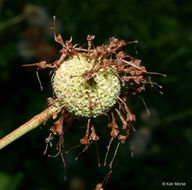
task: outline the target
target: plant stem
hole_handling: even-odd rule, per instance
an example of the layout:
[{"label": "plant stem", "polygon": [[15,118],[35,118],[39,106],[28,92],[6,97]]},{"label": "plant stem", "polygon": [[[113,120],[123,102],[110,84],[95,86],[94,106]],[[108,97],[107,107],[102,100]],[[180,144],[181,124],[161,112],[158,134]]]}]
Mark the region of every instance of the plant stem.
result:
[{"label": "plant stem", "polygon": [[33,129],[37,127],[47,120],[53,115],[51,114],[55,112],[60,108],[59,104],[54,104],[56,105],[52,106],[49,107],[45,110],[39,114],[35,116],[30,120],[13,131],[1,139],[0,140],[0,149],[4,148],[5,147],[9,144],[11,143],[20,137],[27,133]]}]

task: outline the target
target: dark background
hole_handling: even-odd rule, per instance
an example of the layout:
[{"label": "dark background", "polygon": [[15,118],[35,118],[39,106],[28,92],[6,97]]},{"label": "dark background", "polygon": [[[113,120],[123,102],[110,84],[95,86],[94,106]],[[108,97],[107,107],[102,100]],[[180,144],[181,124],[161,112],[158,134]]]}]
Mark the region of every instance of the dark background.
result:
[{"label": "dark background", "polygon": [[[151,111],[151,116],[147,117],[144,106],[138,97],[131,97],[128,101],[129,107],[137,117],[137,121],[134,125],[137,131],[130,140],[135,148],[135,156],[131,159],[129,142],[121,146],[113,166],[113,171],[106,189],[132,189],[148,189],[152,190],[164,189],[161,182],[181,182],[186,183],[186,187],[179,187],[175,189],[192,189],[191,161],[192,155],[192,125],[191,118],[192,114],[191,93],[192,71],[192,27],[191,23],[192,1],[188,0],[147,0],[143,1],[135,0],[117,0],[106,1],[100,0],[80,1],[62,0],[47,1],[39,0],[19,0],[15,1],[9,0],[0,0],[0,90],[1,94],[0,105],[0,138],[24,123],[47,107],[47,98],[52,95],[49,70],[38,72],[45,90],[40,91],[34,68],[24,68],[20,65],[37,62],[44,59],[48,61],[52,61],[59,57],[58,51],[61,47],[54,41],[53,33],[50,29],[53,15],[57,15],[57,27],[65,40],[73,36],[74,43],[85,44],[87,34],[93,34],[97,37],[93,40],[95,45],[107,43],[109,38],[113,36],[126,40],[138,40],[136,47],[138,52],[136,56],[134,46],[127,47],[128,53],[142,60],[142,62],[149,70],[167,74],[169,77],[152,76],[153,81],[163,85],[164,96],[154,89],[147,87],[143,95],[148,106]],[[34,130],[0,151],[0,190],[48,190],[61,189],[76,190],[93,189],[97,183],[101,182],[108,171],[107,167],[97,168],[97,156],[94,144],[77,161],[73,160],[82,147],[64,155],[67,163],[67,175],[68,179],[65,183],[63,179],[64,171],[60,157],[53,159],[43,155],[43,151],[45,147],[45,139],[49,134],[49,128],[53,122],[47,122],[46,126]],[[66,149],[78,144],[85,131],[85,121],[78,121],[65,133],[65,145]],[[106,118],[97,119],[96,129],[101,139],[98,143],[102,161],[104,157],[106,147],[110,138]],[[111,159],[117,142],[115,141],[112,146],[109,159]],[[54,147],[49,149],[49,153],[55,153]],[[166,187],[171,190],[176,187]]]}]

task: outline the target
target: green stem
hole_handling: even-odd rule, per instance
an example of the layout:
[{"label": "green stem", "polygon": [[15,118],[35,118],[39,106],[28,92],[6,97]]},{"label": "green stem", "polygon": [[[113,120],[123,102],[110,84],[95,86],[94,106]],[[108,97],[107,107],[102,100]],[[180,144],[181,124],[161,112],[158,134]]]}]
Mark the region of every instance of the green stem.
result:
[{"label": "green stem", "polygon": [[0,149],[4,148],[5,147],[9,144],[17,139],[30,131],[35,128],[42,124],[45,121],[49,119],[52,115],[52,113],[56,112],[60,107],[58,105],[54,105],[49,107],[45,110],[39,114],[35,116],[30,120],[13,131],[1,139],[0,140]]},{"label": "green stem", "polygon": [[24,18],[25,17],[21,14],[16,16],[12,18],[11,18],[8,20],[0,23],[0,32],[16,24],[21,22]]}]

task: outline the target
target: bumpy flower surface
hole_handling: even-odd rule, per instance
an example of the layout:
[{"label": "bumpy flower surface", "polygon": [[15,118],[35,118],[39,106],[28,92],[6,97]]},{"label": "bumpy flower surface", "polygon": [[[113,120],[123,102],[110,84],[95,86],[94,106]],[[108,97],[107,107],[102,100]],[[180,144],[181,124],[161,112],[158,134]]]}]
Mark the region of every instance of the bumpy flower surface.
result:
[{"label": "bumpy flower surface", "polygon": [[[78,117],[82,117],[95,118],[100,115],[107,112],[110,108],[114,106],[120,93],[121,85],[118,77],[114,73],[114,69],[112,72],[112,68],[107,70],[101,69],[95,73],[94,80],[94,84],[89,84],[84,76],[82,77],[86,70],[90,70],[94,64],[94,60],[92,59],[87,60],[84,56],[78,55],[63,62],[62,64],[55,73],[53,80],[53,88],[55,93],[57,97],[61,97],[60,102],[66,105],[66,109],[71,113]],[[90,100],[93,104],[92,110],[90,108]]]}]

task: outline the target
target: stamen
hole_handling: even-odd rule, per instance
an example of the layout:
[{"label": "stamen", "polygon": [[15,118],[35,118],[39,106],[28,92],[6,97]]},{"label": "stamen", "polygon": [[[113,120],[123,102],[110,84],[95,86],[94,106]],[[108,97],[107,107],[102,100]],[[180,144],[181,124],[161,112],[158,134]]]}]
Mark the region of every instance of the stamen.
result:
[{"label": "stamen", "polygon": [[105,177],[102,183],[103,185],[102,184],[103,190],[105,188],[108,182],[109,178],[112,173],[112,170],[109,170],[109,171]]},{"label": "stamen", "polygon": [[41,91],[43,91],[43,87],[38,73],[38,70],[36,70],[36,74],[40,87]]},{"label": "stamen", "polygon": [[98,167],[101,167],[100,156],[97,142],[95,141],[96,148],[97,154],[98,163]]},{"label": "stamen", "polygon": [[123,117],[120,112],[116,107],[115,110],[119,116],[119,117],[123,124],[123,128],[124,130],[127,129],[127,123]]},{"label": "stamen", "polygon": [[53,135],[51,132],[48,137],[45,139],[46,145],[45,149],[43,153],[45,155],[47,152],[49,144],[51,146],[52,146],[51,141],[53,139]]},{"label": "stamen", "polygon": [[107,159],[110,148],[111,145],[114,138],[112,137],[111,136],[108,146],[106,148],[107,150],[104,161],[104,166],[106,166]]},{"label": "stamen", "polygon": [[145,107],[147,114],[148,117],[150,114],[150,112],[145,101],[144,102],[144,98],[141,96],[138,97],[142,100],[142,101]]},{"label": "stamen", "polygon": [[64,169],[64,181],[68,180],[67,179],[66,168],[66,164],[62,151],[61,153],[61,159],[63,163]]},{"label": "stamen", "polygon": [[80,140],[81,145],[82,144],[85,144],[86,145],[90,143],[89,140],[88,135],[89,137],[89,133],[90,123],[91,119],[88,119],[87,127],[85,137]]},{"label": "stamen", "polygon": [[69,149],[70,150],[65,151],[66,154],[70,152],[74,149],[78,148],[83,145],[80,144],[75,146],[74,146]]},{"label": "stamen", "polygon": [[91,144],[86,145],[83,150],[79,153],[77,155],[75,158],[75,160],[78,160],[79,156],[87,150],[88,150],[89,146],[93,143],[89,143]]}]

